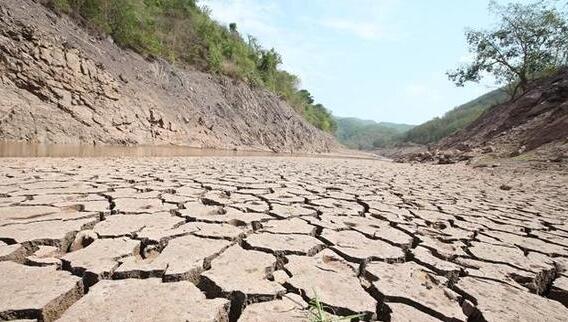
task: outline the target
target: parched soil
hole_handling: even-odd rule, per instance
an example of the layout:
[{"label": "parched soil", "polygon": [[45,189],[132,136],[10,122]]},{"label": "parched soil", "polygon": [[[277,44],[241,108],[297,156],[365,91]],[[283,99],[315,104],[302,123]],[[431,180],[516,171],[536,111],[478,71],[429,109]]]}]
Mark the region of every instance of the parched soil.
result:
[{"label": "parched soil", "polygon": [[338,316],[361,314],[362,320],[411,321],[565,321],[568,314],[568,177],[566,171],[526,171],[509,167],[474,169],[459,164],[446,166],[399,164],[373,160],[264,157],[215,157],[206,158],[42,158],[0,159],[0,320],[27,319],[77,321],[150,321],[309,321],[308,304],[316,295],[329,313]]}]

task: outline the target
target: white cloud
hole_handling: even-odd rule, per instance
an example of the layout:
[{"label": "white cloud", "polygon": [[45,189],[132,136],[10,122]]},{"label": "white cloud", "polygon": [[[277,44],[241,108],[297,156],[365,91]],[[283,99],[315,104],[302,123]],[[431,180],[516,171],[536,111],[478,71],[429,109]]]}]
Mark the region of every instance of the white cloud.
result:
[{"label": "white cloud", "polygon": [[325,19],[321,21],[321,25],[325,27],[349,33],[357,37],[368,40],[373,40],[381,38],[385,35],[382,29],[378,24],[371,22],[365,22],[350,20],[335,18]]},{"label": "white cloud", "polygon": [[246,34],[250,34],[256,36],[273,36],[278,34],[279,30],[272,25],[270,19],[279,11],[275,3],[266,3],[261,1],[251,0],[236,0],[232,1],[222,0],[201,0],[197,3],[201,6],[205,6],[211,9],[211,14],[212,18],[224,24],[237,23],[237,28]]},{"label": "white cloud", "polygon": [[404,90],[404,94],[413,98],[419,98],[423,100],[427,100],[432,102],[436,102],[442,100],[442,95],[438,89],[428,85],[419,83],[415,83],[407,86]]}]

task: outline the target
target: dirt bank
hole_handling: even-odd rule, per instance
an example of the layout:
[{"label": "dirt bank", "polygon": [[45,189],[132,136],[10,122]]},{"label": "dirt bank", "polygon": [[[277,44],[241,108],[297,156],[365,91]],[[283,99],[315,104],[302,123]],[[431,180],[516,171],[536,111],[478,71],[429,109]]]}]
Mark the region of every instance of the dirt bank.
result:
[{"label": "dirt bank", "polygon": [[282,100],[269,92],[228,78],[176,67],[161,61],[150,61],[130,51],[119,48],[109,39],[96,39],[66,17],[59,17],[36,2],[29,0],[5,0],[0,3],[0,126],[0,139],[55,143],[136,144],[177,144],[203,148],[246,149],[288,152],[330,152],[340,147],[333,138],[309,124]]}]

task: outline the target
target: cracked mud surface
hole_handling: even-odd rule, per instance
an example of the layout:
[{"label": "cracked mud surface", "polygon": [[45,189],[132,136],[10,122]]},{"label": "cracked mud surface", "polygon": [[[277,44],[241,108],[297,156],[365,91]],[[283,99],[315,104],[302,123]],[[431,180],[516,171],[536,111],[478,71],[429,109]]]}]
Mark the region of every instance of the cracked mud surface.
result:
[{"label": "cracked mud surface", "polygon": [[[513,169],[472,169],[462,165],[440,166],[397,164],[370,160],[287,158],[225,158],[59,159],[0,159],[0,321],[21,319],[83,321],[115,320],[214,321],[308,321],[308,304],[316,295],[331,314],[338,316],[361,314],[361,320],[411,321],[565,321],[568,314],[568,180],[566,172],[524,172]],[[512,189],[502,190],[504,183]]]}]

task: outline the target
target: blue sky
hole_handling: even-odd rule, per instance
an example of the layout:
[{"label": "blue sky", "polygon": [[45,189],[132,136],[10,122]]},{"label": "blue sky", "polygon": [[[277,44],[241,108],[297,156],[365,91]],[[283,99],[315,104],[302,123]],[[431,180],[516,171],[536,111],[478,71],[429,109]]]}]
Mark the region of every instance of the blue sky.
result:
[{"label": "blue sky", "polygon": [[468,85],[464,88],[457,88],[445,77],[445,72],[468,60],[468,53],[464,38],[464,32],[467,27],[482,28],[491,26],[495,21],[487,11],[489,0],[285,0],[278,1],[259,0],[201,0],[200,4],[210,7],[213,18],[225,24],[236,22],[241,33],[256,36],[265,48],[274,47],[283,57],[283,68],[299,76],[302,80],[302,86],[310,91],[318,102],[322,103],[337,116],[350,116],[378,121],[418,124],[447,111],[496,87],[491,81]]}]

